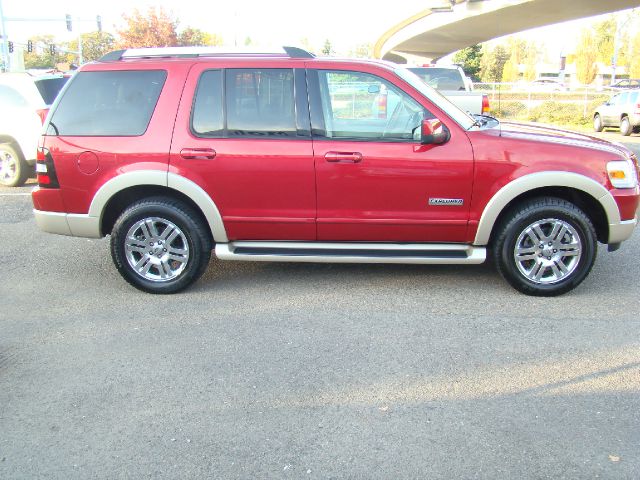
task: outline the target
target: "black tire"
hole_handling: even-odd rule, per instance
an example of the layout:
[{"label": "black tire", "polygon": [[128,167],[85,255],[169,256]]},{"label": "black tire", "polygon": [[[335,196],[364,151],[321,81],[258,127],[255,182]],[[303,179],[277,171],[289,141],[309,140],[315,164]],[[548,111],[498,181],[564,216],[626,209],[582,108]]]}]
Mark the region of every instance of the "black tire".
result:
[{"label": "black tire", "polygon": [[601,116],[600,115],[596,113],[594,116],[594,131],[597,132],[602,132],[604,128],[604,127]]},{"label": "black tire", "polygon": [[[513,208],[498,228],[493,247],[494,260],[499,272],[513,287],[525,294],[535,296],[557,296],[574,289],[585,279],[593,267],[597,250],[597,237],[592,223],[586,214],[575,205],[563,199],[548,197],[529,200]],[[549,237],[527,234],[535,228],[534,224],[539,226],[539,231]],[[520,261],[516,259],[516,245],[520,247],[523,254]],[[566,230],[563,235],[552,235],[555,225],[559,226],[559,234]],[[540,279],[531,278],[525,273],[530,266],[529,274],[535,277],[535,273],[540,272]],[[560,261],[568,273],[564,273],[559,264]],[[549,245],[548,240],[553,240],[553,245]],[[568,255],[580,251],[579,255]],[[534,237],[542,239],[534,241]]]},{"label": "black tire", "polygon": [[22,154],[15,148],[11,144],[0,144],[0,184],[9,187],[18,187],[23,185],[29,177],[32,170],[25,160]]},{"label": "black tire", "polygon": [[[189,206],[180,201],[161,197],[152,197],[137,202],[128,207],[117,220],[113,228],[111,238],[111,253],[116,268],[126,281],[135,287],[145,292],[157,294],[167,294],[179,292],[198,280],[207,268],[211,256],[212,242],[208,227],[200,216]],[[136,271],[132,263],[137,261],[142,262],[140,270],[147,270],[146,273]],[[131,245],[127,248],[127,239],[136,238],[128,241]],[[148,236],[144,234],[145,225]]]},{"label": "black tire", "polygon": [[632,132],[632,128],[629,120],[626,116],[621,119],[620,129],[620,133],[624,136],[629,136]]}]

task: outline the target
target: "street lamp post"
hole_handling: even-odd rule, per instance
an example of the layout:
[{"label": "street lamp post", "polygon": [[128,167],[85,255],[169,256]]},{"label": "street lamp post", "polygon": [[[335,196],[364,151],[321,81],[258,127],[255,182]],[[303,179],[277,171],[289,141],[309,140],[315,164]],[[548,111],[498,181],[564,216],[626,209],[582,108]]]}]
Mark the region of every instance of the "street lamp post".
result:
[{"label": "street lamp post", "polygon": [[1,40],[2,38],[2,56],[4,60],[3,70],[9,71],[10,67],[10,61],[8,45],[8,37],[6,29],[5,19],[2,6],[2,0],[0,0],[0,30],[2,35]]}]

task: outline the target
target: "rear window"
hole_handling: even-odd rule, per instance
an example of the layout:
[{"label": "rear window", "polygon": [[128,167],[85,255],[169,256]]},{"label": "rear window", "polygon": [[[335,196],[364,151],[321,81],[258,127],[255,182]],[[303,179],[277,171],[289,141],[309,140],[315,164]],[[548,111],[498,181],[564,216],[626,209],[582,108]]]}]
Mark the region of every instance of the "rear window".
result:
[{"label": "rear window", "polygon": [[29,104],[22,95],[16,90],[10,87],[4,85],[0,85],[0,110],[2,107],[9,108],[14,108],[25,107]]},{"label": "rear window", "polygon": [[409,70],[414,73],[423,81],[433,88],[440,90],[448,90],[450,91],[465,90],[464,81],[458,69],[449,69],[433,67],[428,68],[409,68]]},{"label": "rear window", "polygon": [[57,78],[40,79],[35,81],[36,86],[42,97],[46,105],[51,105],[60,91],[67,81],[69,79],[66,77],[59,77]]},{"label": "rear window", "polygon": [[167,75],[165,70],[139,70],[135,71],[78,72],[53,113],[47,131],[47,135],[76,136],[139,136],[145,132],[149,124]]}]

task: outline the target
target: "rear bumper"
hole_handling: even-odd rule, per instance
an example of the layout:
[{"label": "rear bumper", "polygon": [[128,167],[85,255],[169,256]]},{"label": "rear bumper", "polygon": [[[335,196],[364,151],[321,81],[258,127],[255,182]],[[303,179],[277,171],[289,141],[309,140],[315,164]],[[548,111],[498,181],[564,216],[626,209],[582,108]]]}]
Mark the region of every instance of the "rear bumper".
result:
[{"label": "rear bumper", "polygon": [[99,219],[85,214],[69,214],[57,212],[42,211],[33,209],[36,223],[41,230],[50,233],[71,236],[75,236],[93,238],[101,238],[100,230]]},{"label": "rear bumper", "polygon": [[631,237],[635,228],[637,225],[638,221],[637,217],[631,220],[621,221],[618,223],[613,224],[609,224],[609,238],[607,243],[612,244],[619,243]]}]

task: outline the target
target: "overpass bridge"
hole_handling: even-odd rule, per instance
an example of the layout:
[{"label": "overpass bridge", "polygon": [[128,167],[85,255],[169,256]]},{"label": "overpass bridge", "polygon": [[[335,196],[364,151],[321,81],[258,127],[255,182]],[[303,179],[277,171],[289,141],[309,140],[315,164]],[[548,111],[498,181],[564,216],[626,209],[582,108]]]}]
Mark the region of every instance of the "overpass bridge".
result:
[{"label": "overpass bridge", "polygon": [[426,9],[392,27],[381,36],[374,46],[374,57],[402,63],[416,58],[434,60],[463,48],[506,35],[534,28],[640,6],[640,0],[426,0]]}]

